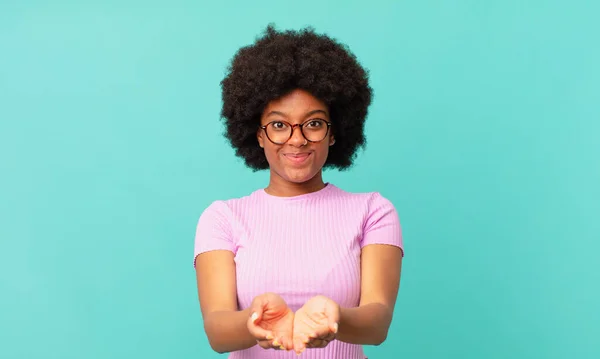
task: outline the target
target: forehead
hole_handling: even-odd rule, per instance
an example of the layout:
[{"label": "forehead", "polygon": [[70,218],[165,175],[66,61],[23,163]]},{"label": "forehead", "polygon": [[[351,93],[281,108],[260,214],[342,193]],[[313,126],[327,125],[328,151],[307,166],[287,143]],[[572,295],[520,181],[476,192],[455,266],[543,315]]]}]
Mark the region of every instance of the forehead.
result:
[{"label": "forehead", "polygon": [[301,116],[312,111],[317,110],[327,111],[327,106],[317,98],[308,92],[303,90],[295,90],[283,96],[268,103],[263,112],[263,116],[267,116],[273,111],[281,113],[288,116]]}]

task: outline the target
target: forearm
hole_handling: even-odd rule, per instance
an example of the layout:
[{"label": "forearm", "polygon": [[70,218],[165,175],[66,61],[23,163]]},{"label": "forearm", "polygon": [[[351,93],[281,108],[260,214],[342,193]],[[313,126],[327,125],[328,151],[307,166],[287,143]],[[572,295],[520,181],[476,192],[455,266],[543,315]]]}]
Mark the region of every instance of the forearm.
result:
[{"label": "forearm", "polygon": [[247,321],[250,315],[249,309],[241,311],[222,311],[209,313],[204,319],[204,326],[208,339],[213,350],[220,353],[232,352],[249,348],[257,344],[256,340],[249,332],[247,326]]},{"label": "forearm", "polygon": [[385,341],[392,318],[392,310],[383,304],[377,303],[371,303],[359,307],[351,308],[341,308],[339,328],[336,339],[340,341],[353,344],[372,345],[378,345]]}]

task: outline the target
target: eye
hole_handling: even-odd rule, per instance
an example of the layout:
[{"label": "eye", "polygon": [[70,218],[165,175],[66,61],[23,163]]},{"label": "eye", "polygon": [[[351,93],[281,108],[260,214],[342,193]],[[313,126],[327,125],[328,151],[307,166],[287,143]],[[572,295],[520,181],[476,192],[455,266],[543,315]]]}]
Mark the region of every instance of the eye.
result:
[{"label": "eye", "polygon": [[273,128],[278,130],[285,129],[287,127],[285,123],[278,121],[274,121],[276,122],[272,122],[271,125]]},{"label": "eye", "polygon": [[324,121],[319,119],[317,120],[311,120],[308,122],[307,122],[305,126],[309,128],[316,129],[321,127],[324,126]]}]

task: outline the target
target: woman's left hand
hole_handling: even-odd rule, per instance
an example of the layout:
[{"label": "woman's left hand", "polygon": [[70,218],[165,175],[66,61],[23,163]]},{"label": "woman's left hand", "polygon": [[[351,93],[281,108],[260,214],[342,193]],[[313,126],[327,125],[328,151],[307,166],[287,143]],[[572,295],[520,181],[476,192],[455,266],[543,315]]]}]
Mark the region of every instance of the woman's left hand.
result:
[{"label": "woman's left hand", "polygon": [[299,354],[307,348],[324,348],[334,339],[338,330],[338,325],[340,318],[340,308],[338,304],[332,300],[324,296],[315,296],[308,301],[296,312],[294,318],[293,333],[294,350]]}]

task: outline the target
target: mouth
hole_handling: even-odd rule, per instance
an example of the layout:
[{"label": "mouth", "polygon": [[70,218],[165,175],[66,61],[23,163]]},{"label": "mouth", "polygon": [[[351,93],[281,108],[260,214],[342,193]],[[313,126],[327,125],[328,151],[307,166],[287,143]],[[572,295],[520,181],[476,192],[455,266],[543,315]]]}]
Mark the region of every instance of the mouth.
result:
[{"label": "mouth", "polygon": [[311,154],[310,152],[305,152],[307,153],[288,153],[284,154],[284,157],[294,164],[301,164],[307,161]]}]

